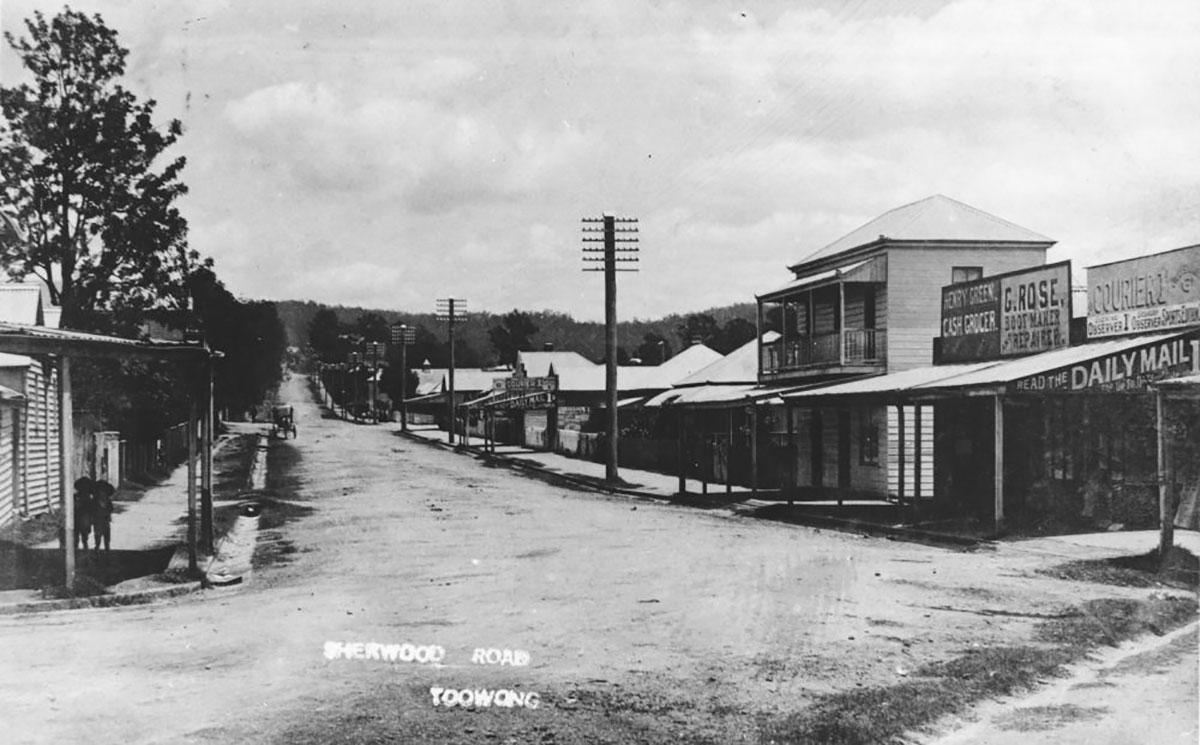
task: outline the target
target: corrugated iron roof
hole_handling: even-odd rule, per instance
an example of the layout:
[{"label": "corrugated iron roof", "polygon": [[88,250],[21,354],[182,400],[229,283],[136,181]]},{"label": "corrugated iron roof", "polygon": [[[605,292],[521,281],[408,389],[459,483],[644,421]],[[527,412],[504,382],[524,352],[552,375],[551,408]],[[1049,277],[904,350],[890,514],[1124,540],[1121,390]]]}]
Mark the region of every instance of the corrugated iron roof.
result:
[{"label": "corrugated iron roof", "polygon": [[948,241],[1053,244],[1053,239],[942,195],[935,195],[888,211],[803,259],[794,266],[799,266],[878,242],[882,239],[893,241]]},{"label": "corrugated iron roof", "polygon": [[[454,376],[455,394],[491,390],[495,378],[511,376],[512,372],[508,370],[492,370],[477,368],[456,368]],[[414,369],[418,377],[418,383],[415,394],[420,395],[432,394],[449,389],[449,372],[448,368]]]},{"label": "corrugated iron roof", "polygon": [[544,377],[549,375],[552,367],[554,371],[560,373],[565,369],[597,367],[597,364],[577,353],[572,351],[520,351],[518,355],[518,363],[523,364],[527,377]]},{"label": "corrugated iron roof", "polygon": [[[759,362],[758,357],[758,340],[751,341],[722,358],[679,381],[674,385],[683,386],[713,384],[757,383]],[[762,336],[763,343],[770,343],[779,338],[779,334],[774,331],[769,331]]]},{"label": "corrugated iron roof", "polygon": [[676,382],[722,358],[720,353],[703,344],[693,344],[655,368],[668,376],[668,384],[672,385]]}]

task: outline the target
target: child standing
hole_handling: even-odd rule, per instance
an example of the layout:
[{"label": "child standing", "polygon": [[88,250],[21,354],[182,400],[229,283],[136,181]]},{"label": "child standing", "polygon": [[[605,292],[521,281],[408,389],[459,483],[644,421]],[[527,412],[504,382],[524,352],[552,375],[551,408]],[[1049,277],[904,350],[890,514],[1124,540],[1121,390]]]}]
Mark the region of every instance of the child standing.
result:
[{"label": "child standing", "polygon": [[74,541],[77,549],[82,541],[82,548],[87,550],[89,536],[92,531],[94,506],[93,499],[94,482],[90,478],[82,477],[74,482],[73,508],[74,512]]},{"label": "child standing", "polygon": [[111,524],[111,518],[113,511],[113,503],[112,498],[115,491],[114,487],[106,481],[96,481],[94,486],[93,517],[93,524],[95,535],[95,549],[100,549],[102,539],[106,551],[110,550]]}]

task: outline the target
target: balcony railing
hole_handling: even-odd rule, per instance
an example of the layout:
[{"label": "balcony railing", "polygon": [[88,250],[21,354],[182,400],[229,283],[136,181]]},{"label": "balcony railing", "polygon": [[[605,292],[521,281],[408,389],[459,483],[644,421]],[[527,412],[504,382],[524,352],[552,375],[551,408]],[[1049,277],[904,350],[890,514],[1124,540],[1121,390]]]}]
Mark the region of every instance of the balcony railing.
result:
[{"label": "balcony railing", "polygon": [[765,374],[816,367],[857,364],[883,364],[886,359],[886,329],[847,329],[840,332],[794,337],[764,345],[762,349],[761,371]]}]

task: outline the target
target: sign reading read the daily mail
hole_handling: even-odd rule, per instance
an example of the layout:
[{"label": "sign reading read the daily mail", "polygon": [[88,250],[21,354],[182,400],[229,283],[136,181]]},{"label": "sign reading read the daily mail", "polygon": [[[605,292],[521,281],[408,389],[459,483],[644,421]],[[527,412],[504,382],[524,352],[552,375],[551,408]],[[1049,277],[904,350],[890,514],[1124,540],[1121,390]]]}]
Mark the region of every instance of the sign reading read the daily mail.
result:
[{"label": "sign reading read the daily mail", "polygon": [[511,377],[497,378],[493,380],[493,391],[501,395],[489,402],[491,406],[498,409],[515,410],[540,409],[554,407],[556,403],[556,393],[558,389],[558,376],[529,377],[519,374]]},{"label": "sign reading read the daily mail", "polygon": [[1200,330],[1174,335],[1150,336],[1150,341],[1081,362],[1017,379],[1008,385],[1011,393],[1055,393],[1104,391],[1111,392],[1144,390],[1149,383],[1178,375],[1200,374]]},{"label": "sign reading read the daily mail", "polygon": [[1088,268],[1088,302],[1087,335],[1092,338],[1166,330],[1200,324],[1200,244],[1153,255]]},{"label": "sign reading read the daily mail", "polygon": [[1068,346],[1071,312],[1070,265],[1068,261],[946,286],[942,288],[941,323],[942,357],[943,362],[980,361],[1026,355]]}]

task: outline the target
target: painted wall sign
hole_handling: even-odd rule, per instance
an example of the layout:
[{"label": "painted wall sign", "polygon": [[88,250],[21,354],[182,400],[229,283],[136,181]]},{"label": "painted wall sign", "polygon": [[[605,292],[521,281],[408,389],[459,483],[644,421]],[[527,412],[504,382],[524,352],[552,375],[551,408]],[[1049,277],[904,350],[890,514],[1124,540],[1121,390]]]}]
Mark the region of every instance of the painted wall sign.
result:
[{"label": "painted wall sign", "polygon": [[1200,330],[1167,339],[1145,344],[1083,362],[1019,379],[1009,384],[1010,393],[1047,393],[1144,390],[1150,382],[1177,375],[1191,373],[1200,374]]},{"label": "painted wall sign", "polygon": [[1200,244],[1152,255],[1088,268],[1088,304],[1087,333],[1089,338],[1158,331],[1200,324]]},{"label": "painted wall sign", "polygon": [[946,362],[978,361],[1032,354],[1068,346],[1071,312],[1070,261],[1053,264],[942,287],[941,321],[942,359]]}]

